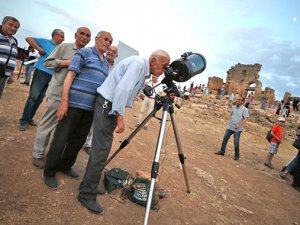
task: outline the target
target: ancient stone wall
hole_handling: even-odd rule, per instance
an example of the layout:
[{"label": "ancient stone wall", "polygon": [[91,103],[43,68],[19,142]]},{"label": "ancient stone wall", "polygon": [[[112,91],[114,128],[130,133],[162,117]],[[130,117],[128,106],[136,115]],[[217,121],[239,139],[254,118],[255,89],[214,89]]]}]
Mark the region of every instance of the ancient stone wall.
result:
[{"label": "ancient stone wall", "polygon": [[266,103],[267,107],[271,107],[270,106],[275,100],[275,90],[271,88],[267,87],[266,87],[264,91],[264,96],[266,100]]},{"label": "ancient stone wall", "polygon": [[220,94],[221,89],[223,84],[223,79],[219,78],[220,77],[212,76],[214,77],[209,77],[208,80],[208,85],[207,83],[208,88],[211,93],[213,92],[219,94]]},{"label": "ancient stone wall", "polygon": [[[227,94],[229,94],[233,92],[245,97],[247,94],[247,90],[251,84],[255,83],[258,81],[259,77],[259,73],[262,65],[258,64],[250,65],[246,65],[238,63],[227,71],[226,86],[226,90]],[[261,94],[261,84],[259,81],[260,87],[260,91],[258,90]]]}]

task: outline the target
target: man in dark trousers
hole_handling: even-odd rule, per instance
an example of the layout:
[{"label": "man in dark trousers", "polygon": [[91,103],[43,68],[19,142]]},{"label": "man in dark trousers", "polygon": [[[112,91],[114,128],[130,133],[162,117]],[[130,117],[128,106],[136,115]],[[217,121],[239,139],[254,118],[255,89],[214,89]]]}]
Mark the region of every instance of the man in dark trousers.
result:
[{"label": "man in dark trousers", "polygon": [[[300,160],[298,160],[294,173],[293,181],[292,186],[294,188],[298,191],[300,192]],[[297,138],[300,138],[299,132],[300,126],[300,116],[297,123],[298,130],[297,134]],[[300,156],[300,149],[298,149],[298,159]]]}]

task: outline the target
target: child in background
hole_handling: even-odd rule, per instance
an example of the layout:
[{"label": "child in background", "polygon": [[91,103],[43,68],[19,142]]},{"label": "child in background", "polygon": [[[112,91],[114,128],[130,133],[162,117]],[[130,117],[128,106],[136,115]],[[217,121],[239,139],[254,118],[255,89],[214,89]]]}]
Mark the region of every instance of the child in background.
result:
[{"label": "child in background", "polygon": [[271,162],[275,154],[277,154],[278,148],[280,143],[281,145],[282,141],[283,135],[284,130],[283,130],[282,126],[285,121],[285,118],[283,117],[279,117],[276,125],[272,127],[271,134],[274,137],[272,137],[270,145],[268,155],[267,153],[266,162],[263,164],[266,166],[270,168],[270,169],[274,169],[274,168]]}]

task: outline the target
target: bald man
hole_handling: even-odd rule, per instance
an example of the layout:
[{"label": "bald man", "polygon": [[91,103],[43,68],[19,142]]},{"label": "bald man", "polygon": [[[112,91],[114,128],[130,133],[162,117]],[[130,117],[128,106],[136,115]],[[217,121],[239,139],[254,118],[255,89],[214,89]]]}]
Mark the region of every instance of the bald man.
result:
[{"label": "bald man", "polygon": [[169,65],[170,61],[170,57],[169,54],[162,50],[155,50],[149,58],[143,58],[139,56],[131,56],[119,62],[102,85],[97,90],[98,95],[96,100],[94,118],[93,141],[89,159],[83,180],[80,185],[79,190],[78,201],[91,212],[98,214],[103,214],[104,210],[100,204],[96,200],[98,190],[98,186],[101,178],[101,174],[103,170],[113,142],[113,132],[122,133],[125,128],[124,116],[126,107],[132,107],[135,98],[143,87],[146,78],[151,74],[155,76],[160,76],[165,70],[165,66]]},{"label": "bald man", "polygon": [[75,36],[75,43],[65,43],[58,46],[55,49],[44,62],[43,65],[48,68],[55,70],[50,82],[46,93],[47,99],[47,105],[46,110],[37,129],[36,134],[34,145],[32,153],[33,159],[32,164],[41,170],[44,166],[45,150],[47,148],[52,131],[57,126],[58,120],[56,116],[56,112],[60,103],[61,99],[62,89],[64,81],[68,71],[68,67],[70,64],[73,57],[77,50],[85,47],[90,41],[91,37],[91,33],[89,28],[85,27],[81,27],[76,30]]}]

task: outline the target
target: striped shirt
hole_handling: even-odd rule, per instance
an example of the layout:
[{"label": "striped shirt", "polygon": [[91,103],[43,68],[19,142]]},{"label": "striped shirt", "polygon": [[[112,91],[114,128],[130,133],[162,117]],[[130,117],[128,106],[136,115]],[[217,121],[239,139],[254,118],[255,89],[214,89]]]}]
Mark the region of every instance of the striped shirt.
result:
[{"label": "striped shirt", "polygon": [[11,76],[13,73],[14,69],[16,65],[16,59],[18,51],[17,49],[18,45],[17,41],[13,36],[10,41],[7,36],[5,34],[2,29],[2,26],[0,26],[0,64],[2,65],[6,64],[6,62],[10,54],[11,46],[12,48],[11,55],[6,67],[5,74],[5,76]]},{"label": "striped shirt", "polygon": [[68,68],[68,70],[74,71],[77,73],[71,86],[69,96],[69,107],[78,108],[90,111],[94,110],[95,103],[97,91],[96,91],[98,87],[102,84],[108,75],[108,71],[109,65],[105,57],[103,62],[101,61],[98,53],[95,47],[88,48],[84,48],[77,51],[74,56],[71,63]]}]

